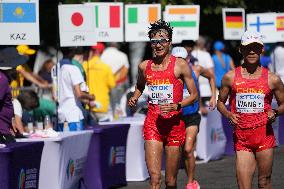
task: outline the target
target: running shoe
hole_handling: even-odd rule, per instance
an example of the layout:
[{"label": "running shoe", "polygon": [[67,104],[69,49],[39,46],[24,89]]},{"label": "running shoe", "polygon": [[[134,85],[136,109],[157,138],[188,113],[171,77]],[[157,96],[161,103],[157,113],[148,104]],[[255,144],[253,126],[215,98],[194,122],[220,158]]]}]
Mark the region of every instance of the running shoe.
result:
[{"label": "running shoe", "polygon": [[186,189],[200,189],[200,187],[199,183],[195,180],[193,182],[186,185]]}]

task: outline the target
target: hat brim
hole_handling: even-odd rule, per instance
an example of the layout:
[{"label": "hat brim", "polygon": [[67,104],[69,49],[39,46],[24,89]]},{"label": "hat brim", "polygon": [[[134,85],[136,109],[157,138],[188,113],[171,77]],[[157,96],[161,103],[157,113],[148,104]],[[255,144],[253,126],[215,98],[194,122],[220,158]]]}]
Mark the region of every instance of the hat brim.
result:
[{"label": "hat brim", "polygon": [[260,44],[260,45],[264,46],[263,42],[259,41],[250,41],[252,42],[241,43],[242,46],[246,46],[254,43]]},{"label": "hat brim", "polygon": [[35,54],[36,50],[32,49],[29,49],[25,51],[24,54],[27,55],[31,55]]},{"label": "hat brim", "polygon": [[9,69],[16,68],[16,67],[25,63],[28,61],[28,57],[23,55],[20,55],[16,49],[17,48],[9,47],[0,51],[0,68],[1,66],[2,70],[4,69]]},{"label": "hat brim", "polygon": [[12,67],[0,67],[0,70],[7,70],[14,69]]}]

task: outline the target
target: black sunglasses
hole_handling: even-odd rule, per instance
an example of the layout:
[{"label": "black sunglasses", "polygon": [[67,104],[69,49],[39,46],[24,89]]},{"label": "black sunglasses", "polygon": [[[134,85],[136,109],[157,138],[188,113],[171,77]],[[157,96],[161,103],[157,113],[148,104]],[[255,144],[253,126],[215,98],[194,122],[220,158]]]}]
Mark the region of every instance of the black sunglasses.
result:
[{"label": "black sunglasses", "polygon": [[156,44],[164,45],[170,41],[170,39],[162,38],[160,39],[151,39],[150,41],[151,45],[158,45]]},{"label": "black sunglasses", "polygon": [[261,54],[262,52],[263,47],[262,45],[253,43],[253,44],[248,45],[246,46],[242,46],[241,51],[245,53],[250,53],[252,51],[256,53],[257,54]]}]

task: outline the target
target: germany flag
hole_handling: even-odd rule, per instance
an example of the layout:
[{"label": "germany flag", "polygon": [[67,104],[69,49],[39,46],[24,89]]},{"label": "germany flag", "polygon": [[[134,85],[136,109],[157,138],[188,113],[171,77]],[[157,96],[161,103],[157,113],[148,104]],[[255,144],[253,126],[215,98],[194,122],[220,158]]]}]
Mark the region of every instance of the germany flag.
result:
[{"label": "germany flag", "polygon": [[243,20],[243,16],[242,12],[225,12],[225,18],[226,24],[226,28],[243,28],[244,24]]}]

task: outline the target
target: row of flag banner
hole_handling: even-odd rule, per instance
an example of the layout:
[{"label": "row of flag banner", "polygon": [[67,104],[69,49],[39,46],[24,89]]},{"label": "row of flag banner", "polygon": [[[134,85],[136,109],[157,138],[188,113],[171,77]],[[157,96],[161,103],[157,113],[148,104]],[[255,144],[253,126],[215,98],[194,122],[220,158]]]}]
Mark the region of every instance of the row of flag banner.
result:
[{"label": "row of flag banner", "polygon": [[[174,27],[173,36],[173,42],[177,43],[183,40],[195,40],[199,38],[200,5],[167,5],[162,13],[160,4],[129,4],[125,5],[122,3],[109,3],[98,2],[94,3],[58,5],[59,19],[60,46],[87,46],[94,45],[97,41],[106,42],[120,42],[125,41],[129,42],[142,41],[149,41],[147,36],[149,24],[154,22],[162,18]],[[38,45],[40,40],[39,35],[39,0],[0,0],[0,45],[7,45],[26,44],[33,45]],[[263,36],[265,42],[270,43],[284,41],[284,13],[264,13],[246,14],[243,8],[223,8],[222,12],[223,22],[223,32],[225,40],[239,40],[245,29],[254,30],[260,32]]]}]

